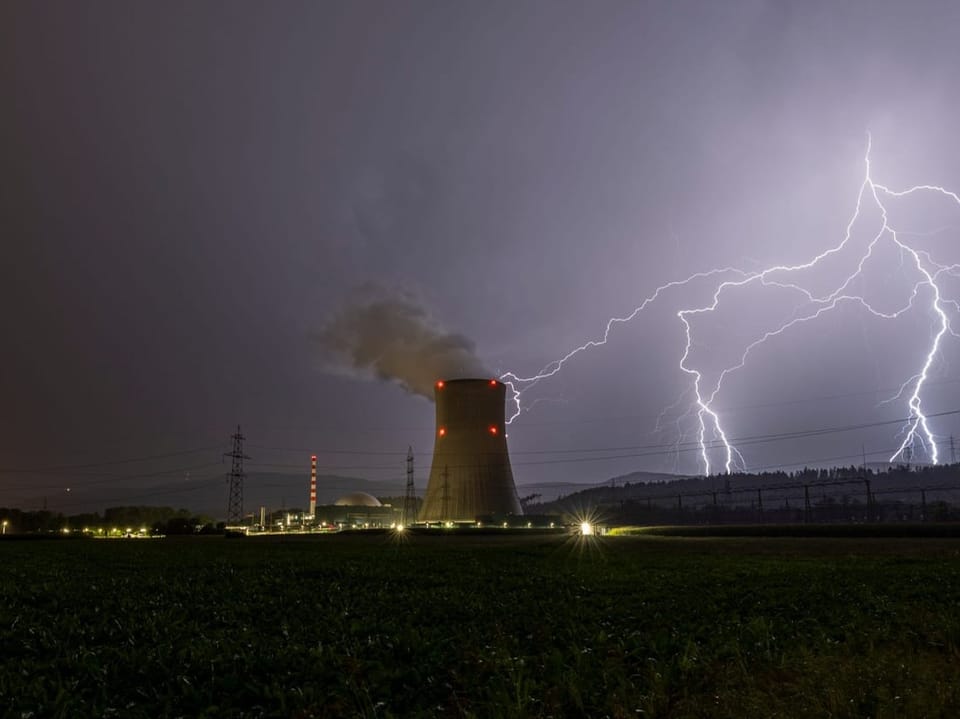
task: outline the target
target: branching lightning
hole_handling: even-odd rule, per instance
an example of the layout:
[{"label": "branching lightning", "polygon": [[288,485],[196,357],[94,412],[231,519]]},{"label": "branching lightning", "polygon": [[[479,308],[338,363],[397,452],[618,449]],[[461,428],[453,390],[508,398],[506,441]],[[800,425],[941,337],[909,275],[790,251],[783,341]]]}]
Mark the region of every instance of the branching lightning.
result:
[{"label": "branching lightning", "polygon": [[[900,401],[905,397],[909,414],[898,449],[889,458],[890,463],[912,455],[915,444],[921,447],[934,465],[939,462],[940,454],[936,436],[923,409],[923,391],[945,336],[960,337],[951,324],[949,312],[960,313],[960,303],[946,297],[941,286],[942,276],[960,277],[960,265],[946,265],[936,262],[929,252],[910,245],[889,219],[887,201],[920,193],[939,194],[960,208],[960,196],[940,186],[923,184],[897,191],[874,181],[871,174],[871,139],[869,135],[864,159],[865,173],[857,195],[855,208],[840,242],[803,263],[794,265],[776,265],[752,272],[731,266],[704,271],[660,286],[628,315],[608,319],[602,337],[583,343],[530,377],[508,372],[500,377],[509,389],[513,409],[508,425],[528,409],[522,396],[539,382],[555,375],[580,352],[607,344],[614,325],[630,322],[668,291],[685,288],[695,282],[718,281],[707,304],[680,309],[676,314],[683,327],[685,341],[677,368],[692,380],[687,392],[692,395],[691,413],[696,414],[700,461],[705,474],[710,474],[712,466],[707,448],[718,442],[724,456],[723,469],[727,473],[747,465],[737,448],[729,441],[721,416],[713,406],[727,376],[744,368],[751,354],[771,338],[783,335],[799,325],[814,321],[842,305],[855,305],[878,319],[895,320],[919,304],[928,308],[933,325],[932,334],[921,366],[901,385],[898,393],[887,401]],[[737,361],[719,372],[713,382],[707,382],[703,370],[693,365],[691,354],[695,332],[690,320],[715,313],[725,298],[749,286],[796,293],[801,304],[792,317],[748,343]],[[857,279],[864,275],[864,268],[881,245],[900,252],[902,272],[915,272],[917,279],[903,306],[884,312],[854,290]],[[830,291],[816,293],[802,283],[805,271],[817,272],[828,259],[852,247],[853,232],[867,205],[879,212],[880,226],[860,251],[852,268]]]}]

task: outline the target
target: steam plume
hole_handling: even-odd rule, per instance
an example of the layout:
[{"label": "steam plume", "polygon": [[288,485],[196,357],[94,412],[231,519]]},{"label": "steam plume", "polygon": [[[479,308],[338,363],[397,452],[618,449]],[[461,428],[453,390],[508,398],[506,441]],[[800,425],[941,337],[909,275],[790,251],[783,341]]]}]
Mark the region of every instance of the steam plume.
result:
[{"label": "steam plume", "polygon": [[406,295],[392,294],[378,289],[344,307],[320,333],[319,339],[323,347],[348,363],[351,369],[368,372],[381,379],[398,383],[410,392],[433,399],[433,386],[437,379],[455,377],[487,377],[489,372],[475,355],[473,342],[463,335],[445,331],[415,299]]}]

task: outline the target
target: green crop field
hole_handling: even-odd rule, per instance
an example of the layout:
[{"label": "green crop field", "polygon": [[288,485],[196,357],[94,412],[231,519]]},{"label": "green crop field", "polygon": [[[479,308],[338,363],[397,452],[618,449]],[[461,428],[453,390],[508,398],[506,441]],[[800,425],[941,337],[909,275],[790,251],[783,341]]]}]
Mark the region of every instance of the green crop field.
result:
[{"label": "green crop field", "polygon": [[0,542],[3,570],[0,576],[0,714],[11,717],[174,717],[513,716],[710,717],[960,717],[960,539],[606,537],[588,541],[546,536],[409,537],[404,541],[376,535],[320,537],[300,540],[224,539]]}]

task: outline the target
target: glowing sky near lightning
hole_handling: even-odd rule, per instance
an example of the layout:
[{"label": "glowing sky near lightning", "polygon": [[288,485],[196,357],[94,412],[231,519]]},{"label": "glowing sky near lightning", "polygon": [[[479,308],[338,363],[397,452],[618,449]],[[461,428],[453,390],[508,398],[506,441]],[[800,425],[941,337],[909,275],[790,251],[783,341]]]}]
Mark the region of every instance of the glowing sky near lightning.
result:
[{"label": "glowing sky near lightning", "polygon": [[[906,376],[892,402],[903,397],[906,419],[897,445],[888,462],[915,460],[918,447],[930,463],[937,464],[942,455],[943,434],[938,438],[922,406],[927,383],[945,335],[960,338],[953,330],[949,313],[960,310],[957,300],[946,296],[940,281],[942,275],[958,276],[960,265],[941,264],[920,246],[902,239],[899,227],[889,217],[888,204],[921,193],[938,195],[960,207],[960,196],[937,185],[916,185],[899,191],[878,183],[871,173],[870,140],[868,136],[864,178],[856,196],[855,209],[840,241],[802,263],[789,265],[776,264],[755,272],[729,267],[707,270],[660,286],[628,315],[608,320],[601,338],[583,343],[534,374],[525,377],[509,371],[501,377],[511,390],[510,423],[522,416],[526,391],[553,377],[580,354],[606,345],[616,325],[631,322],[664,293],[682,293],[693,282],[719,279],[708,304],[684,306],[676,314],[684,329],[684,342],[678,368],[691,378],[692,405],[686,414],[695,418],[695,432],[704,474],[750,469],[714,406],[728,374],[748,371],[749,355],[761,352],[764,344],[789,333],[799,323],[814,322],[844,303],[854,304],[873,317],[889,321],[903,321],[909,311],[919,308],[926,311],[933,327],[918,367]],[[744,346],[737,363],[713,369],[714,379],[705,382],[705,370],[690,359],[695,340],[694,321],[708,321],[729,294],[758,288],[799,294],[801,301],[786,320],[775,324]],[[867,271],[880,243],[889,243],[901,256],[900,271],[914,283],[898,308],[886,312],[855,289],[855,284]],[[850,272],[840,275],[840,283],[825,292],[812,290],[803,278],[817,275],[834,256],[850,255]],[[858,247],[852,237],[869,203],[880,213],[875,230],[869,230]],[[711,463],[712,444],[723,455],[719,467]]]}]

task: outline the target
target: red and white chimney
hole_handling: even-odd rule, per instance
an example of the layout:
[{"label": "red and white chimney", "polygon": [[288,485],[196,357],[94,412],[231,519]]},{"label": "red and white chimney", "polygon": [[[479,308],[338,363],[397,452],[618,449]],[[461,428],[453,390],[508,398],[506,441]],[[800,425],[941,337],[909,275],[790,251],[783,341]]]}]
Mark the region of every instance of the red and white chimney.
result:
[{"label": "red and white chimney", "polygon": [[311,459],[310,490],[309,503],[309,514],[312,519],[315,515],[316,505],[316,489],[317,467],[317,456],[312,454]]}]

